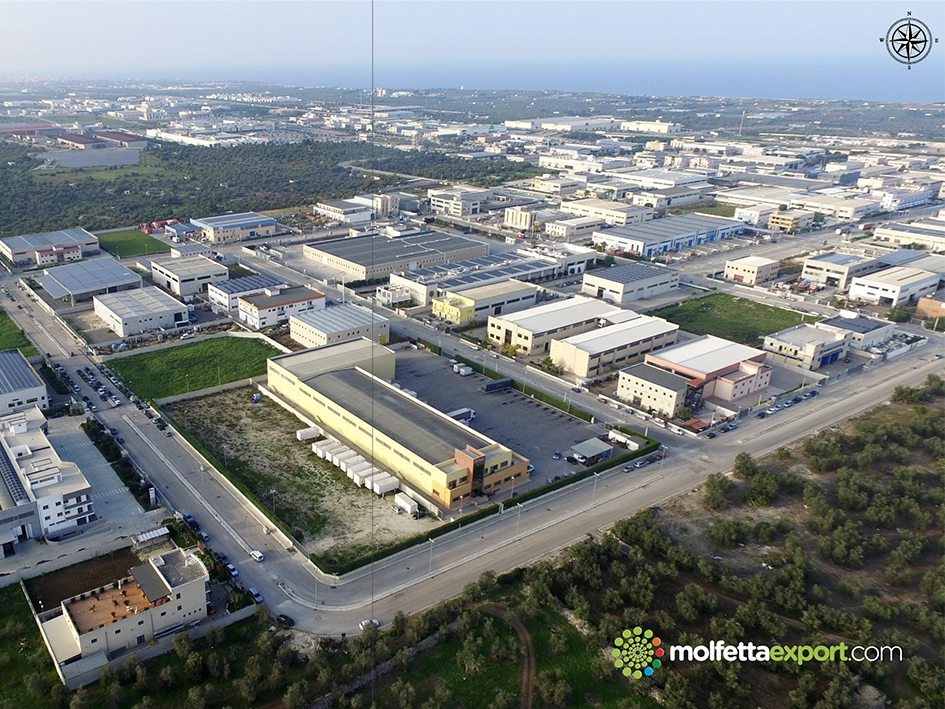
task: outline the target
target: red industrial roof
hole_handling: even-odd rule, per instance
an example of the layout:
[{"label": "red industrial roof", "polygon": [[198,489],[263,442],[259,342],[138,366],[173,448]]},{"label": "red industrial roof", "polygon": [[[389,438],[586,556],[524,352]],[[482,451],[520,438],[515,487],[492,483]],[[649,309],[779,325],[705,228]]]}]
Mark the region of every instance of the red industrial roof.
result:
[{"label": "red industrial roof", "polygon": [[95,137],[77,134],[67,134],[59,136],[59,140],[66,141],[78,144],[93,144],[102,142],[101,139]]}]

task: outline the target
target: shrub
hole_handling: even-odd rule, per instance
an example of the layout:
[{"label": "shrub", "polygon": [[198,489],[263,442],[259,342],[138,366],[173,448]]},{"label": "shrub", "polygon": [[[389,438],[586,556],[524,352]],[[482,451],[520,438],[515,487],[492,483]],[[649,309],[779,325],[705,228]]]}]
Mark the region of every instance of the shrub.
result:
[{"label": "shrub", "polygon": [[743,542],[748,538],[749,530],[748,526],[744,523],[739,521],[720,520],[715,522],[710,526],[709,533],[709,537],[715,544],[725,547],[731,547]]}]

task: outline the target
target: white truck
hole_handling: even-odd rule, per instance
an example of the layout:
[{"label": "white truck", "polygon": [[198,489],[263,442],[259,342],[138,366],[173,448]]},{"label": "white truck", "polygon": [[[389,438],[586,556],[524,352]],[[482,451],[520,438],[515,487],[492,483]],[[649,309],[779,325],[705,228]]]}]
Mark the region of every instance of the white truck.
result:
[{"label": "white truck", "polygon": [[466,423],[470,422],[476,418],[476,410],[469,408],[463,408],[447,413],[447,416],[455,420]]}]

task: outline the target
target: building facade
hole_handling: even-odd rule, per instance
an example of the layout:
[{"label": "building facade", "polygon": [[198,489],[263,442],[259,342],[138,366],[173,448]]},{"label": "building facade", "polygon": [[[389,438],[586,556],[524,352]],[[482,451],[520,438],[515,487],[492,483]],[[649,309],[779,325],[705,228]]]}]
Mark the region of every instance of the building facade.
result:
[{"label": "building facade", "polygon": [[225,313],[233,313],[238,311],[238,298],[260,294],[267,288],[285,288],[288,284],[281,283],[274,277],[262,274],[255,274],[230,280],[214,282],[207,285],[207,294],[209,302],[217,309]]},{"label": "building facade", "polygon": [[105,323],[107,327],[121,337],[127,337],[141,333],[162,329],[174,329],[188,325],[189,315],[187,306],[155,287],[148,286],[138,289],[117,293],[94,296],[93,301],[94,313]]},{"label": "building facade", "polygon": [[291,315],[289,321],[291,339],[308,348],[322,347],[333,343],[366,338],[383,345],[387,344],[389,337],[389,319],[357,304],[342,304],[302,313]]},{"label": "building facade", "polygon": [[831,252],[808,257],[804,261],[801,276],[803,280],[823,284],[829,287],[835,287],[841,291],[846,290],[854,278],[872,273],[881,268],[882,264],[876,259],[856,255]]},{"label": "building facade", "polygon": [[276,233],[276,219],[253,212],[241,213],[195,219],[191,219],[191,224],[201,229],[203,234],[209,242],[215,244],[235,242],[248,239],[271,236]]},{"label": "building facade", "polygon": [[795,209],[780,211],[773,211],[768,215],[767,224],[768,228],[779,230],[785,233],[795,233],[804,229],[808,229],[813,225],[815,214],[814,212]]},{"label": "building facade", "polygon": [[626,305],[634,301],[653,297],[671,292],[679,286],[679,272],[656,264],[632,263],[625,265],[587,271],[583,275],[582,293],[620,305]]},{"label": "building facade", "polygon": [[227,267],[203,256],[198,255],[151,262],[152,276],[153,283],[179,296],[193,295],[204,291],[210,283],[228,280],[229,274]]},{"label": "building facade", "polygon": [[325,309],[326,298],[323,292],[304,286],[285,288],[274,287],[265,289],[262,293],[238,298],[237,318],[253,329],[260,329],[287,323],[291,316],[307,312]]},{"label": "building facade", "polygon": [[562,202],[559,209],[566,213],[586,217],[594,217],[602,220],[606,223],[616,226],[624,226],[630,224],[639,224],[653,220],[653,210],[648,208],[629,205],[619,202],[589,198]]},{"label": "building facade", "polygon": [[689,379],[671,373],[644,363],[639,363],[621,370],[618,379],[617,398],[638,409],[667,418],[675,418],[685,405]]},{"label": "building facade", "polygon": [[0,351],[0,415],[35,407],[45,411],[49,406],[46,385],[26,359],[18,349]]},{"label": "building facade", "polygon": [[919,299],[932,295],[938,290],[942,279],[939,274],[915,268],[903,267],[895,267],[869,275],[852,278],[848,294],[851,299],[886,306],[907,305],[917,303]]},{"label": "building facade", "polygon": [[846,357],[852,337],[851,332],[820,324],[814,325],[803,323],[796,326],[765,336],[763,347],[768,354],[770,360],[807,370],[815,370]]},{"label": "building facade", "polygon": [[[62,253],[62,261],[74,260],[77,248],[80,259],[99,254],[100,250],[98,238],[81,227],[61,231],[0,238],[0,255],[13,266],[44,265],[49,262],[50,254]],[[57,255],[55,263],[61,262]]]},{"label": "building facade", "polygon": [[448,292],[442,297],[432,298],[432,315],[457,325],[463,325],[473,322],[484,322],[490,317],[519,311],[537,305],[538,288],[533,285],[513,280],[466,289],[460,292]]},{"label": "building facade", "polygon": [[763,257],[748,256],[726,262],[724,274],[725,279],[751,286],[763,284],[776,279],[779,271],[780,261]]}]

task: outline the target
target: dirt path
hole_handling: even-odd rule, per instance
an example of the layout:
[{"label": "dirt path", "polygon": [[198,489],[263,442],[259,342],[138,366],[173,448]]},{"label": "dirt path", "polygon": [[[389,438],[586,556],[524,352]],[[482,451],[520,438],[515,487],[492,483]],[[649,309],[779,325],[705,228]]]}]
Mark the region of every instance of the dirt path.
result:
[{"label": "dirt path", "polygon": [[494,604],[484,604],[481,609],[488,614],[505,621],[514,628],[522,645],[525,649],[520,684],[520,709],[532,709],[532,696],[536,665],[535,651],[529,632],[521,620],[508,615],[504,607]]}]

